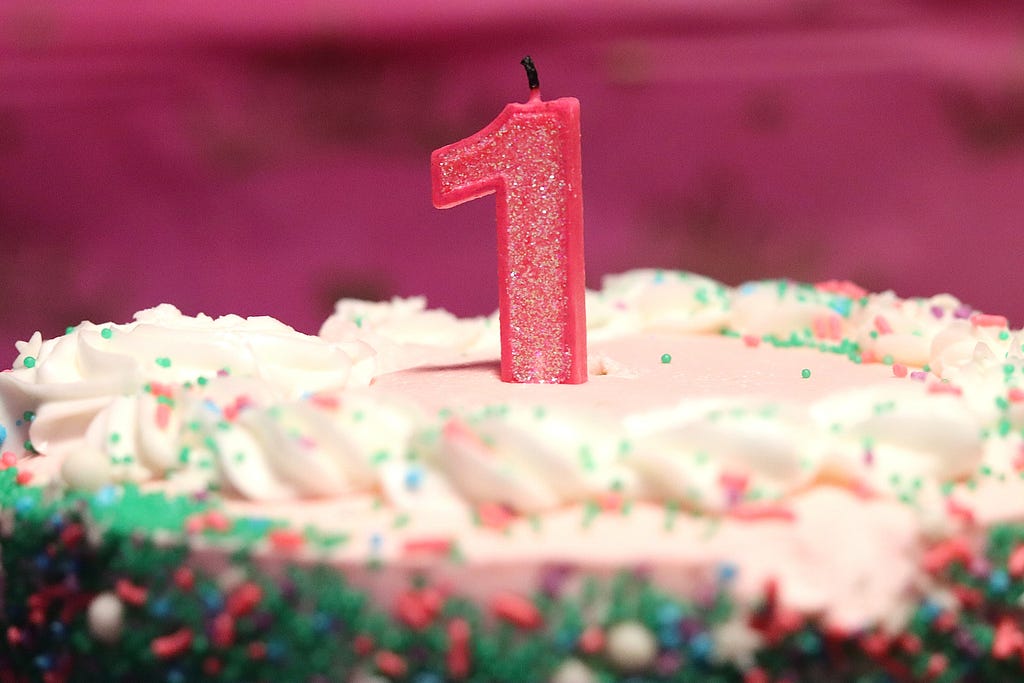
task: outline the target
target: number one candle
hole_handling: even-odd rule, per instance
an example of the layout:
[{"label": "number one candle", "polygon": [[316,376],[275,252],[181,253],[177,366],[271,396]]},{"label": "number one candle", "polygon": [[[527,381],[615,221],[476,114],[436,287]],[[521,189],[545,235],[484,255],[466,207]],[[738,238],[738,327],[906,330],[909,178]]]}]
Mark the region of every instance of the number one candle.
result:
[{"label": "number one candle", "polygon": [[526,103],[509,103],[497,118],[477,134],[434,151],[431,158],[432,196],[436,208],[447,208],[496,192],[500,329],[501,333],[501,381],[525,383],[582,383],[586,381],[586,337],[579,101],[573,97],[542,101],[536,69],[529,56],[521,61],[527,72],[531,95]]}]

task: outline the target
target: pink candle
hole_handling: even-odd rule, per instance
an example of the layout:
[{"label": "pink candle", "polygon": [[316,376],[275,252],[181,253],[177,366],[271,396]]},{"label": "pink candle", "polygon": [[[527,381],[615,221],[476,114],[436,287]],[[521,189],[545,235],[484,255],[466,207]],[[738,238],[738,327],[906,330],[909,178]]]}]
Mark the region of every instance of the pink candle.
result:
[{"label": "pink candle", "polygon": [[500,332],[501,336],[501,380],[508,382],[531,383],[583,383],[587,377],[579,101],[573,98],[542,101],[536,71],[529,56],[522,61],[529,79],[530,97],[526,103],[510,103],[487,127],[472,136],[434,151],[431,160],[433,204],[444,209],[496,192]]}]

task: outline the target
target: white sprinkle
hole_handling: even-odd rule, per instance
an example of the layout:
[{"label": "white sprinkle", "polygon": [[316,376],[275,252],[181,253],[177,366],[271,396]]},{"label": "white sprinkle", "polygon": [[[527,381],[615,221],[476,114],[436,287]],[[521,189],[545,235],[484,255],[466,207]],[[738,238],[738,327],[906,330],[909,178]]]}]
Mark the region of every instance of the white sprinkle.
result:
[{"label": "white sprinkle", "polygon": [[653,634],[644,626],[636,621],[626,621],[616,625],[609,630],[607,636],[607,648],[608,656],[613,665],[624,671],[639,671],[648,667],[653,663],[657,654],[657,643]]},{"label": "white sprinkle", "polygon": [[569,658],[559,665],[550,679],[548,683],[597,683],[597,678],[585,664],[574,658]]}]

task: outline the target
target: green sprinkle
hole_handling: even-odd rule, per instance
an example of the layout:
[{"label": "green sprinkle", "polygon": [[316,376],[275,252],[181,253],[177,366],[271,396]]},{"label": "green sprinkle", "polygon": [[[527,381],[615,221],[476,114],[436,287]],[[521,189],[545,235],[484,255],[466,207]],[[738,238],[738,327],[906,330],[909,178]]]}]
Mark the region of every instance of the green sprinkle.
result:
[{"label": "green sprinkle", "polygon": [[665,354],[662,354],[660,360],[662,364],[667,364],[671,363],[672,359],[672,358],[671,354],[667,353],[663,353]]},{"label": "green sprinkle", "polygon": [[171,365],[171,359],[168,357],[159,357],[155,359],[157,365],[163,368],[169,368]]},{"label": "green sprinkle", "polygon": [[101,337],[105,339],[109,339],[113,336],[113,332],[111,328],[105,328],[101,330]]},{"label": "green sprinkle", "polygon": [[65,334],[71,335],[75,330],[75,326],[68,326],[67,328],[66,326]]},{"label": "green sprinkle", "polygon": [[801,370],[801,377],[805,379],[808,379],[811,375],[811,370],[807,368],[805,368]]},{"label": "green sprinkle", "polygon": [[121,436],[119,432],[114,432],[110,434],[109,439],[112,444],[116,444],[120,442]]},{"label": "green sprinkle", "polygon": [[25,367],[31,369],[36,365],[36,358],[31,356],[26,356],[23,362]]}]

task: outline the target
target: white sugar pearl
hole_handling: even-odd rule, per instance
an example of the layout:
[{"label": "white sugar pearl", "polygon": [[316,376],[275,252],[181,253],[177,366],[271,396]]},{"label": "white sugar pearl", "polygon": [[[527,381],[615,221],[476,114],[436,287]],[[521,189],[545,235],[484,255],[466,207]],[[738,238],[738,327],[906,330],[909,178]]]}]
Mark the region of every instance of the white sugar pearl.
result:
[{"label": "white sugar pearl", "polygon": [[113,482],[113,473],[108,457],[99,450],[83,446],[70,451],[65,458],[61,468],[61,476],[71,489],[86,491],[96,491]]},{"label": "white sugar pearl", "polygon": [[95,639],[105,643],[115,643],[120,639],[123,629],[123,619],[124,609],[121,600],[113,593],[107,592],[98,595],[90,602],[87,613],[89,631]]},{"label": "white sugar pearl", "polygon": [[578,660],[574,659],[568,659],[558,666],[550,680],[549,683],[597,683],[597,678],[585,664]]},{"label": "white sugar pearl", "polygon": [[639,671],[653,664],[657,654],[657,642],[654,636],[645,626],[635,621],[627,621],[618,624],[609,629],[607,636],[607,654],[613,665],[624,671]]}]

